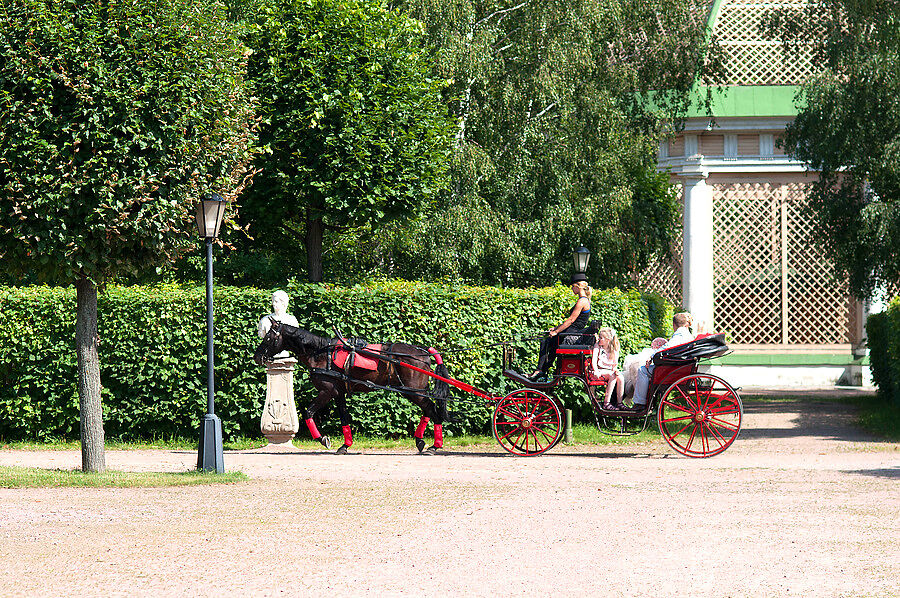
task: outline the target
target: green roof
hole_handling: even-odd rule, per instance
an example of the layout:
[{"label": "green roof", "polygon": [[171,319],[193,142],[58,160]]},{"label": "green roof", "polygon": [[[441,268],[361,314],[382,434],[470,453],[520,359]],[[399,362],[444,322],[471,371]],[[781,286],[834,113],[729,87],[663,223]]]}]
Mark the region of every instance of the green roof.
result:
[{"label": "green roof", "polygon": [[[815,66],[811,62],[811,53],[807,51],[786,56],[779,40],[773,38],[760,27],[761,18],[777,1],[713,0],[708,5],[707,36],[714,35],[724,54],[725,84],[721,86],[706,86],[698,80],[692,93],[691,107],[685,115],[689,118],[741,118],[770,117],[793,118],[799,112],[795,102],[801,83],[815,72]],[[655,100],[668,92],[659,91],[649,93],[646,99],[651,107],[659,107]],[[711,105],[708,111],[704,104],[708,92],[711,92]],[[800,4],[799,0],[779,2],[784,5]]]},{"label": "green roof", "polygon": [[726,86],[712,89],[712,114],[708,114],[700,101],[705,98],[708,88],[700,85],[695,92],[695,101],[687,116],[692,117],[776,117],[780,116],[791,117],[796,115],[798,111],[794,99],[799,89],[796,85],[762,85],[758,86]]}]

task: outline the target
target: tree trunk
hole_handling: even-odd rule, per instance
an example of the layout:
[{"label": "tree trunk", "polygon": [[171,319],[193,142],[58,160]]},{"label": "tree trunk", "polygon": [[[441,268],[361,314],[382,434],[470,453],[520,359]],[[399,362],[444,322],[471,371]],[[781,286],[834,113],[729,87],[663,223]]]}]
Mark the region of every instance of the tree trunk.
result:
[{"label": "tree trunk", "polygon": [[81,278],[75,284],[77,293],[76,300],[76,329],[75,333],[77,362],[77,384],[80,406],[80,430],[82,450],[82,469],[86,472],[102,472],[106,470],[98,350],[97,288],[88,278]]},{"label": "tree trunk", "polygon": [[307,251],[308,277],[310,282],[321,282],[323,278],[322,259],[322,247],[324,226],[321,218],[313,218],[307,213],[305,243]]}]

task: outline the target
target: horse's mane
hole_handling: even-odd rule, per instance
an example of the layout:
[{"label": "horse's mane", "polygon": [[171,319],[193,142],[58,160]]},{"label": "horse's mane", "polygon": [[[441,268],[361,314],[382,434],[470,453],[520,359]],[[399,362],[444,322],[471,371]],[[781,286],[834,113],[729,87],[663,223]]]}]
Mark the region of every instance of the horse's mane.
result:
[{"label": "horse's mane", "polygon": [[322,351],[330,347],[334,343],[330,339],[318,336],[302,328],[286,324],[282,324],[282,328],[283,334],[287,337],[292,337],[297,344],[314,352]]}]

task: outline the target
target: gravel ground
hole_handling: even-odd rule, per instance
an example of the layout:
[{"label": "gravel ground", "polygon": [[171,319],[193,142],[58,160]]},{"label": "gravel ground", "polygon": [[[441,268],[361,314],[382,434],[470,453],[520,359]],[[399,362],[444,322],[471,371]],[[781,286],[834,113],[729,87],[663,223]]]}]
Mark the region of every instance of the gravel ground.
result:
[{"label": "gravel ground", "polygon": [[[852,408],[832,401],[748,402],[742,435],[725,454],[706,460],[679,458],[661,441],[612,447],[562,446],[537,459],[514,458],[492,447],[449,449],[445,456],[423,457],[411,450],[371,451],[340,457],[323,452],[240,451],[225,454],[226,469],[244,471],[253,479],[236,485],[153,489],[0,489],[0,596],[234,595],[298,595],[313,591],[331,595],[516,596],[571,593],[605,596],[900,596],[900,445],[873,440],[851,426]],[[110,469],[137,471],[183,471],[196,465],[196,453],[177,451],[108,451]],[[78,467],[81,453],[66,451],[0,451],[0,464],[60,468]]]}]

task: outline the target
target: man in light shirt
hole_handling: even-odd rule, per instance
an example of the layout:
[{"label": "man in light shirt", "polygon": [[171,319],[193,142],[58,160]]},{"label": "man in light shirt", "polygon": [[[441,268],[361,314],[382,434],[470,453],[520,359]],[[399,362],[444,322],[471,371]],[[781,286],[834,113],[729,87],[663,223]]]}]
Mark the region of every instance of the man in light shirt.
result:
[{"label": "man in light shirt", "polygon": [[[661,347],[657,351],[663,350],[692,341],[695,337],[690,328],[692,321],[691,313],[683,312],[674,315],[673,320],[674,335]],[[646,364],[639,369],[633,399],[634,406],[630,410],[641,411],[646,407],[647,395],[655,366],[652,362],[652,355]]]}]

